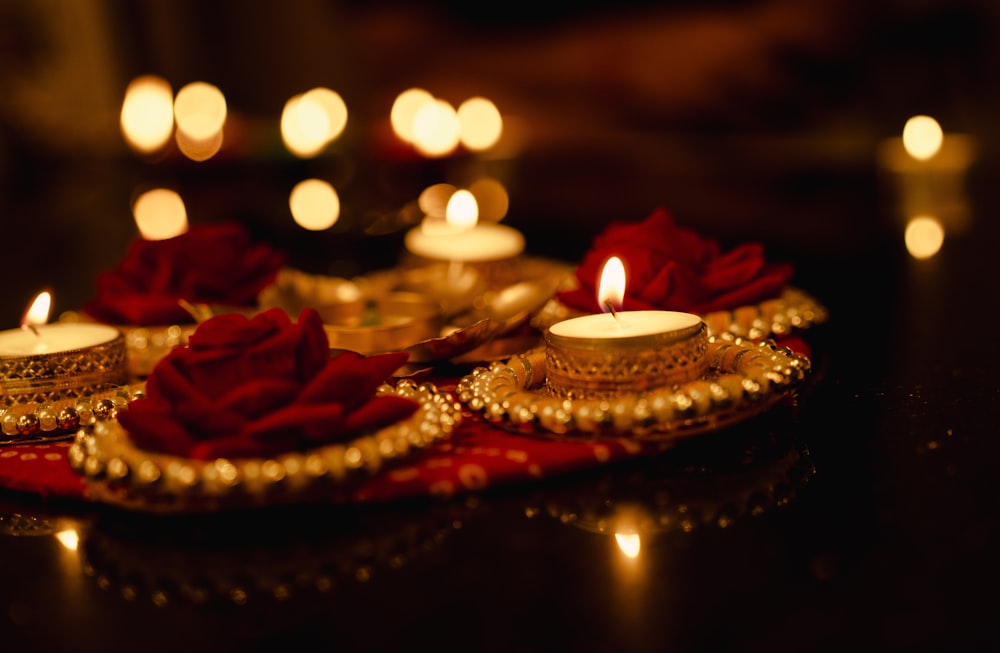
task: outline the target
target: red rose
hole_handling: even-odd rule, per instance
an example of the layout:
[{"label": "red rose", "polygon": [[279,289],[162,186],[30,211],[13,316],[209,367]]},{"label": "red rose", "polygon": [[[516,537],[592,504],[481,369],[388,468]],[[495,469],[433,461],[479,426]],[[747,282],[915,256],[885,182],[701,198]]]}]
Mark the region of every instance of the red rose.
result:
[{"label": "red rose", "polygon": [[118,417],[137,448],[198,459],[258,457],[311,448],[393,423],[411,415],[419,405],[414,401],[394,395],[375,396],[376,389],[407,361],[408,353],[398,352],[369,356],[346,352],[331,358],[326,333],[318,312],[305,308],[295,324],[282,309],[274,308],[248,318],[238,314],[219,315],[202,322],[191,336],[189,346],[174,349],[156,365],[147,381],[145,397],[133,401]]},{"label": "red rose", "polygon": [[790,280],[793,270],[790,264],[766,262],[762,246],[756,243],[744,243],[724,253],[716,241],[704,238],[692,230],[678,226],[668,212],[661,207],[640,223],[612,223],[598,236],[575,272],[577,287],[559,294],[559,301],[584,313],[599,311],[597,293],[604,264],[611,256],[618,256],[623,261],[626,271],[626,293],[622,308],[626,310],[671,310],[701,314],[735,308],[780,296]]},{"label": "red rose", "polygon": [[246,230],[236,222],[191,226],[183,235],[163,240],[135,239],[116,268],[98,275],[96,296],[83,307],[84,312],[100,322],[125,325],[158,325],[193,322],[193,317],[179,305],[179,301],[249,307],[256,305],[258,293],[274,281],[284,262],[284,255],[263,244],[253,244]]}]

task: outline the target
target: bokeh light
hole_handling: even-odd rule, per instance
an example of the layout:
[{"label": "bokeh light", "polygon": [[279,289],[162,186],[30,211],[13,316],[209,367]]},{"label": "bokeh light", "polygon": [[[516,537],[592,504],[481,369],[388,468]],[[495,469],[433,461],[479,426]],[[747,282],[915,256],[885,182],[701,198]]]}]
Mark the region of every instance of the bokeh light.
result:
[{"label": "bokeh light", "polygon": [[317,87],[303,94],[294,96],[287,101],[282,112],[280,127],[283,141],[287,149],[295,155],[304,158],[316,156],[341,135],[347,125],[348,113],[346,105],[340,95],[329,88]]},{"label": "bokeh light", "polygon": [[912,218],[907,225],[904,234],[904,239],[907,250],[914,259],[929,259],[936,255],[944,244],[945,231],[940,221],[931,216],[921,215]]},{"label": "bokeh light", "polygon": [[142,193],[133,204],[133,214],[135,222],[142,238],[149,240],[160,240],[179,236],[188,230],[188,221],[185,205],[179,194],[172,190],[163,188],[158,188]]},{"label": "bokeh light", "polygon": [[479,220],[483,222],[499,222],[506,216],[509,208],[509,197],[505,187],[498,180],[488,177],[484,177],[477,180],[470,185],[469,190],[475,198],[479,209]]},{"label": "bokeh light", "polygon": [[120,117],[120,126],[124,139],[129,146],[140,153],[147,154],[153,153],[163,148],[169,141],[173,132],[174,121],[172,88],[166,80],[153,74],[135,78],[127,87],[122,105]]},{"label": "bokeh light", "polygon": [[406,143],[412,143],[414,139],[413,129],[415,116],[422,106],[427,103],[433,102],[434,98],[429,92],[421,88],[414,87],[406,90],[399,94],[393,103],[390,114],[390,123],[396,136]]},{"label": "bokeh light", "polygon": [[174,101],[174,112],[177,129],[192,140],[205,141],[213,139],[223,129],[227,116],[227,106],[225,98],[221,91],[215,86],[205,82],[192,82],[179,90]]},{"label": "bokeh light", "polygon": [[460,129],[460,141],[468,149],[474,151],[482,151],[493,147],[500,139],[503,129],[503,122],[500,112],[492,101],[482,97],[474,97],[466,100],[459,106],[457,113]]},{"label": "bokeh light", "polygon": [[418,151],[426,156],[433,157],[440,157],[448,154],[457,148],[460,143],[460,127],[456,109],[448,102],[441,99],[436,99],[421,105],[413,118],[413,144]]},{"label": "bokeh light", "polygon": [[943,131],[939,124],[934,118],[924,115],[910,117],[905,124],[902,135],[903,146],[911,156],[919,160],[927,160],[936,155],[943,143]]},{"label": "bokeh light", "polygon": [[426,216],[434,218],[445,219],[448,203],[450,199],[457,189],[454,185],[446,183],[438,183],[425,188],[418,198],[418,206],[422,213]]},{"label": "bokeh light", "polygon": [[296,224],[308,230],[317,231],[328,229],[336,223],[340,215],[340,201],[337,193],[333,186],[324,180],[316,179],[307,179],[298,183],[291,192],[289,198],[289,204],[292,216]]}]

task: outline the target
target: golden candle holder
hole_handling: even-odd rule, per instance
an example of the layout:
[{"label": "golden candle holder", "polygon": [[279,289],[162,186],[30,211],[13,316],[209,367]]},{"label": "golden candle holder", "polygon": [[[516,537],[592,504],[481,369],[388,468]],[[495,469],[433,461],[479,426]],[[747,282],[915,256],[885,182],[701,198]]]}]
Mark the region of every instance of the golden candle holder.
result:
[{"label": "golden candle holder", "polygon": [[619,338],[593,338],[561,335],[550,329],[545,334],[545,350],[546,386],[552,395],[569,399],[586,398],[611,398],[624,393],[642,392],[662,387],[694,380],[703,375],[709,364],[705,355],[707,347],[707,332],[705,324],[699,320],[689,327]]},{"label": "golden candle holder", "polygon": [[[18,404],[51,402],[93,394],[128,382],[128,372],[125,339],[122,332],[103,326],[111,337],[107,341],[88,346],[63,350],[11,355],[0,355],[0,405],[7,406]],[[78,325],[82,329],[88,325]]]}]

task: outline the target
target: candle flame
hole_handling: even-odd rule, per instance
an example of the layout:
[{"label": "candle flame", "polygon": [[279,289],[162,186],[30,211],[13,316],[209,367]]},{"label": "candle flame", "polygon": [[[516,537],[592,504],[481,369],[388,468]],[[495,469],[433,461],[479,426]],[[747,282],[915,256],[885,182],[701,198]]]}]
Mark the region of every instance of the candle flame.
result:
[{"label": "candle flame", "polygon": [[479,215],[478,205],[474,196],[469,190],[457,190],[452,195],[447,204],[445,217],[448,225],[458,227],[464,229],[470,229],[477,224]]},{"label": "candle flame", "polygon": [[624,265],[620,257],[614,256],[606,260],[601,273],[597,299],[602,311],[607,312],[606,308],[621,310],[625,296],[626,280]]},{"label": "candle flame", "polygon": [[52,297],[49,291],[45,290],[38,293],[26,311],[21,321],[21,328],[34,330],[37,325],[45,324],[48,320],[52,301]]}]

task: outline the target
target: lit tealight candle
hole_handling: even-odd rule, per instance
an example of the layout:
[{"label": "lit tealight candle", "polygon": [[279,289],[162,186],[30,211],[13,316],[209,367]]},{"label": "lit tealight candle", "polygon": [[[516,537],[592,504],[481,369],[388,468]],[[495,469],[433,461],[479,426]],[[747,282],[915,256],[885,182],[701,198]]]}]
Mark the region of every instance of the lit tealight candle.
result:
[{"label": "lit tealight candle", "polygon": [[67,396],[77,396],[127,382],[126,351],[124,337],[120,331],[110,326],[92,323],[46,323],[51,304],[51,294],[44,290],[35,298],[22,319],[21,328],[0,332],[0,401],[7,404],[58,399]]},{"label": "lit tealight candle", "polygon": [[408,251],[420,257],[437,260],[463,262],[477,262],[496,261],[513,258],[522,253],[525,243],[523,235],[514,228],[495,223],[479,223],[478,218],[478,207],[474,196],[468,190],[458,190],[449,199],[444,220],[426,218],[421,225],[409,231],[405,239],[405,245]]},{"label": "lit tealight candle", "polygon": [[655,310],[619,311],[613,307],[622,305],[625,292],[625,270],[620,258],[612,257],[603,267],[598,294],[598,304],[609,312],[571,318],[552,325],[546,333],[546,357],[547,385],[555,394],[571,397],[595,397],[642,391],[695,379],[703,374],[707,366],[705,351],[707,347],[706,327],[699,316],[684,312]]}]

